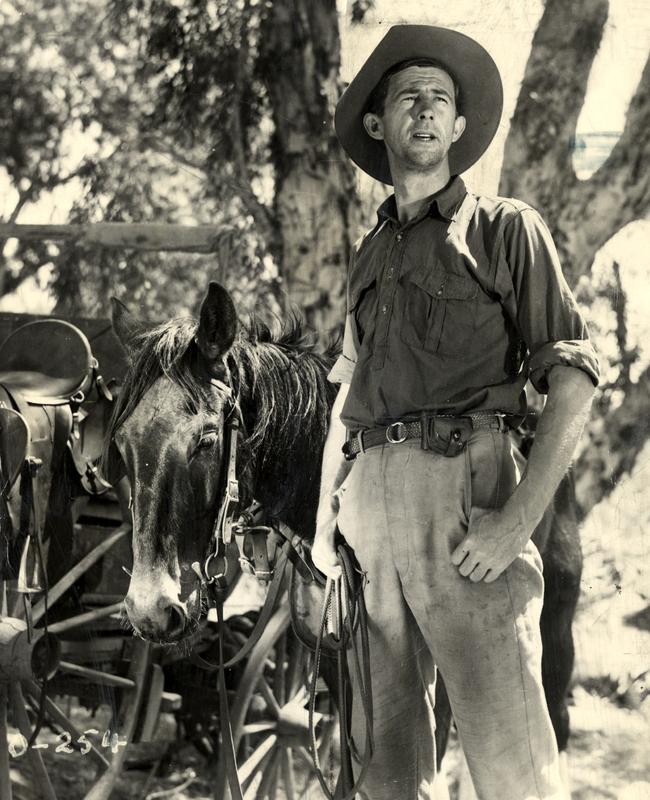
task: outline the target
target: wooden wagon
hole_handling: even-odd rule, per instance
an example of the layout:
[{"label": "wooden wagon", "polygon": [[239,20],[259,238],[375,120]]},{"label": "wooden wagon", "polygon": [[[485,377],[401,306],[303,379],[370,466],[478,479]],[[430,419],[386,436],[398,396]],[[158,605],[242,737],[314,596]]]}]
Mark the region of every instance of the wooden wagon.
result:
[{"label": "wooden wagon", "polygon": [[[175,653],[130,635],[120,609],[129,584],[131,521],[124,495],[117,487],[104,492],[78,492],[62,515],[71,525],[71,533],[50,520],[48,562],[56,578],[23,594],[9,577],[2,581],[2,608],[0,619],[0,795],[1,799],[75,797],[58,778],[66,768],[87,774],[82,796],[89,800],[107,800],[118,786],[121,773],[131,764],[154,764],[162,758],[170,742],[155,736],[161,714],[175,714],[179,731],[216,763],[215,798],[227,795],[225,772],[219,765],[218,708],[215,679]],[[248,797],[298,797],[296,774],[308,785],[311,761],[307,747],[307,690],[309,664],[304,650],[291,634],[287,604],[280,605],[248,659],[229,674],[234,741],[238,750],[240,779]],[[0,238],[73,239],[110,246],[142,249],[210,252],[221,234],[220,229],[177,226],[138,226],[117,224],[90,226],[0,226]],[[86,339],[97,363],[95,370],[109,394],[117,389],[127,361],[107,319],[67,319]],[[25,325],[45,321],[41,316],[0,313],[0,343],[24,329]],[[228,646],[236,650],[252,629],[254,613],[230,615]],[[76,416],[97,418],[98,408],[104,401],[95,388],[72,404]],[[196,637],[195,647],[207,654],[215,644],[215,632],[209,621]],[[24,364],[18,356],[8,365],[18,372],[34,369],[30,356]],[[324,726],[319,744],[326,750],[335,727],[331,722]],[[42,352],[34,354],[39,371],[48,372]],[[49,366],[50,377],[57,377],[60,361]],[[78,713],[80,708],[100,712],[94,717]],[[294,754],[303,764],[294,770]],[[4,381],[0,356],[0,386]],[[42,731],[33,739],[35,727]]]}]

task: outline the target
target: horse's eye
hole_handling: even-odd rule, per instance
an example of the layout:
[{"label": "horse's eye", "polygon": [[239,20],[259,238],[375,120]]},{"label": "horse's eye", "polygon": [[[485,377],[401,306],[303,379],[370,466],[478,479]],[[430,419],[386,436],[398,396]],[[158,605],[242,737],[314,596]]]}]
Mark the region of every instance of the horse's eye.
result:
[{"label": "horse's eye", "polygon": [[215,445],[218,439],[217,432],[206,432],[199,441],[197,445],[197,449],[208,449]]}]

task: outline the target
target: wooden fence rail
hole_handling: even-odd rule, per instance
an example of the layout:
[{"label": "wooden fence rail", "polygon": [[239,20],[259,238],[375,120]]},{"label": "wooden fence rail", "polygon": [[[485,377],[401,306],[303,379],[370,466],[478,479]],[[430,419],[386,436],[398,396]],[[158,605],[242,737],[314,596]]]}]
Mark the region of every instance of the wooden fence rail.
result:
[{"label": "wooden fence rail", "polygon": [[122,248],[143,251],[177,251],[195,253],[208,253],[217,251],[224,241],[232,232],[232,228],[225,226],[190,226],[173,224],[104,222],[84,225],[65,224],[61,225],[37,224],[0,224],[0,241],[12,238],[35,241],[73,241],[81,245],[98,245],[111,248]]}]

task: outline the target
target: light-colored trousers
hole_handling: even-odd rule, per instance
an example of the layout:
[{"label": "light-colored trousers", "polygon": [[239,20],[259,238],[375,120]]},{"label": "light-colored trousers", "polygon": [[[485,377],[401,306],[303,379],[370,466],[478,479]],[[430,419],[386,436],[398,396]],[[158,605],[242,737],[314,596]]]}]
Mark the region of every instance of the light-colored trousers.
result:
[{"label": "light-colored trousers", "polygon": [[[475,431],[465,453],[451,458],[421,450],[418,441],[373,448],[360,455],[337,493],[339,501],[338,525],[367,574],[365,596],[368,612],[374,715],[375,752],[360,794],[370,800],[432,800],[435,769],[433,702],[436,664],[444,680],[459,735],[479,800],[559,800],[564,797],[559,774],[557,747],[546,706],[541,679],[541,645],[539,623],[543,594],[542,562],[533,542],[494,583],[473,583],[460,575],[450,556],[467,531],[469,515],[503,505],[516,486],[517,476],[509,436],[501,431]],[[353,702],[353,733],[359,752],[363,752],[365,726],[360,702]]]}]

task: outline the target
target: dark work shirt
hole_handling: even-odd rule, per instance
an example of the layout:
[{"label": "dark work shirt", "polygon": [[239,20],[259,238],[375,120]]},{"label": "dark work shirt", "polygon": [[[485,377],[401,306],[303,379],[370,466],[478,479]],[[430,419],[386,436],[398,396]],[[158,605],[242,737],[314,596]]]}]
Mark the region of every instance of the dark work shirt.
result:
[{"label": "dark work shirt", "polygon": [[348,277],[348,307],[343,352],[330,374],[331,381],[351,383],[341,417],[348,429],[355,430],[418,416],[421,411],[460,414],[484,409],[519,415],[526,409],[524,386],[528,378],[539,392],[548,391],[548,372],[557,363],[580,368],[597,384],[599,375],[597,359],[577,304],[563,276],[551,235],[536,210],[517,200],[477,196],[467,191],[462,180],[456,176],[445,189],[433,196],[416,218],[400,225],[393,195],[380,206],[377,226],[364,238],[351,262]]}]

